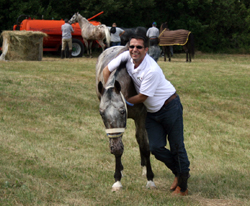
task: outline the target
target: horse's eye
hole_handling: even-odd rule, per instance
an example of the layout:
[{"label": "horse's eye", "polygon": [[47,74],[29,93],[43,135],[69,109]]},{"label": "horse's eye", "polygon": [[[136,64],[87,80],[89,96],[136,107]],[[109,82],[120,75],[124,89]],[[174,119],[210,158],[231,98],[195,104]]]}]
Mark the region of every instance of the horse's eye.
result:
[{"label": "horse's eye", "polygon": [[125,114],[126,110],[125,112],[125,109],[120,109],[120,113],[123,114]]}]

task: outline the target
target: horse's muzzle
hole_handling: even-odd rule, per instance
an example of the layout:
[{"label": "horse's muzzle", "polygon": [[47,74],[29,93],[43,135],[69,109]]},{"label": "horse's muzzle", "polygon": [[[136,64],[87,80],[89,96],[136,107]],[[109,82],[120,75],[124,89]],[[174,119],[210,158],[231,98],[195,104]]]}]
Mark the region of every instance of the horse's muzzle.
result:
[{"label": "horse's muzzle", "polygon": [[111,154],[118,155],[122,155],[124,150],[124,146],[122,141],[122,137],[125,130],[125,128],[109,128],[111,129],[106,129],[106,133],[109,138],[110,142],[110,150]]},{"label": "horse's muzzle", "polygon": [[110,138],[109,140],[110,146],[110,150],[111,154],[118,155],[122,155],[124,150],[124,146],[122,140],[122,133],[121,136],[116,138]]}]

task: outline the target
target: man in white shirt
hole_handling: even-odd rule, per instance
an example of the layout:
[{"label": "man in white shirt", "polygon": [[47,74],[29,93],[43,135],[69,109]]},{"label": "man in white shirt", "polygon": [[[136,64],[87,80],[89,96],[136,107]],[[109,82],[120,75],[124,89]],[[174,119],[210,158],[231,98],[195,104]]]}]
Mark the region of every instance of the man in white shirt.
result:
[{"label": "man in white shirt", "polygon": [[[175,195],[188,195],[187,182],[189,175],[189,167],[190,165],[184,143],[183,126],[182,105],[174,87],[165,77],[162,70],[154,60],[147,54],[148,48],[148,42],[146,37],[136,36],[131,38],[129,45],[129,50],[122,53],[114,59],[104,68],[103,72],[104,82],[106,83],[112,71],[114,71],[122,62],[126,62],[126,68],[133,81],[138,94],[128,99],[127,101],[129,105],[144,103],[147,109],[146,125],[151,153],[159,160],[163,162],[172,172],[175,176],[174,181],[170,188]],[[167,143],[167,137],[170,145],[170,151],[165,147]]]},{"label": "man in white shirt", "polygon": [[156,22],[153,22],[152,24],[152,28],[151,26],[147,31],[146,36],[149,37],[150,42],[150,46],[154,45],[158,45],[158,43],[159,29],[155,26],[157,26]]},{"label": "man in white shirt", "polygon": [[66,46],[68,43],[69,51],[69,58],[70,58],[73,56],[71,55],[72,51],[72,34],[70,33],[74,32],[73,28],[72,27],[68,22],[68,19],[65,19],[65,25],[64,23],[61,27],[62,33],[62,41],[61,56],[62,60],[64,58],[64,54]]}]

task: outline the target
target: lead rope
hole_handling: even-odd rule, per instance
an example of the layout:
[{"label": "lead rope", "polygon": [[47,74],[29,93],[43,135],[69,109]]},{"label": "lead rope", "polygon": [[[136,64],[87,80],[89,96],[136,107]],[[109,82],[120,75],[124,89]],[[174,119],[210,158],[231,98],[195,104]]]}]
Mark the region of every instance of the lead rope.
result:
[{"label": "lead rope", "polygon": [[[117,138],[122,136],[125,131],[126,127],[124,128],[115,128],[107,129],[105,130],[108,137],[111,138]],[[122,98],[122,100],[125,106],[126,114],[126,120],[128,116],[128,112],[126,102],[124,97],[121,91],[120,90],[120,94]],[[110,88],[114,88],[114,86],[110,86],[106,87],[106,90]],[[120,133],[118,134],[112,134],[114,133]]]}]

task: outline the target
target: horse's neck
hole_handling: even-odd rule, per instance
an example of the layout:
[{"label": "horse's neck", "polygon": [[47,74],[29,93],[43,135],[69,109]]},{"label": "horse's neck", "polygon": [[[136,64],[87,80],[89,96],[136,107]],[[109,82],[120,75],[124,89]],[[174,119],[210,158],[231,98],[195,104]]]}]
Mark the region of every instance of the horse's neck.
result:
[{"label": "horse's neck", "polygon": [[160,29],[160,33],[163,31],[169,31],[169,28],[166,27],[166,28],[161,27]]},{"label": "horse's neck", "polygon": [[78,22],[81,28],[82,28],[86,25],[90,24],[87,19],[81,16],[78,17]]}]

